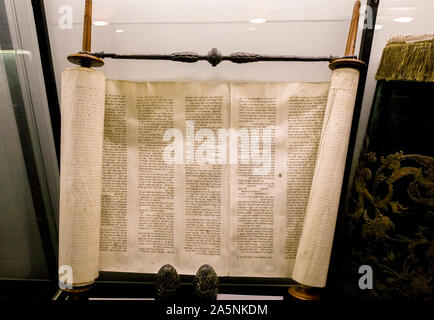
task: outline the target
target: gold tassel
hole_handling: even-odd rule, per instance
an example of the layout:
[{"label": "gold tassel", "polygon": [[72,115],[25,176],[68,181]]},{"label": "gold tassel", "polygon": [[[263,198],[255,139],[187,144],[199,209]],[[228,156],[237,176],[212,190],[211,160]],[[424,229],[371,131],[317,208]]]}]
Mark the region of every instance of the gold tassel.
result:
[{"label": "gold tassel", "polygon": [[391,39],[384,49],[378,70],[376,76],[376,80],[399,81],[434,82],[434,36],[424,35],[419,37],[409,36],[399,36]]}]

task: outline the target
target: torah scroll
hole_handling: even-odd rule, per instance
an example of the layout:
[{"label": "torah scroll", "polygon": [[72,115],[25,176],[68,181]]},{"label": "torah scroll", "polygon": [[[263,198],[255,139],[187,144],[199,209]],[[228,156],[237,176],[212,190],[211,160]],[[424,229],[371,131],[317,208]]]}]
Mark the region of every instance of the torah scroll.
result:
[{"label": "torah scroll", "polygon": [[[202,83],[138,82],[105,80],[102,73],[86,68],[72,68],[64,71],[62,77],[62,137],[59,278],[62,283],[69,279],[74,288],[93,282],[101,271],[156,273],[163,264],[170,263],[182,274],[194,274],[201,264],[211,264],[220,276],[268,277],[292,278],[301,283],[318,287],[325,286],[359,74],[354,68],[343,68],[333,71],[331,83]],[[72,270],[72,277],[66,278],[66,270]]]},{"label": "torah scroll", "polygon": [[61,160],[59,242],[59,275],[68,277],[68,283],[78,287],[91,284],[98,275],[99,247],[101,203],[102,154],[103,146],[105,84],[105,78],[103,73],[87,68],[73,68],[62,73],[61,110]]}]

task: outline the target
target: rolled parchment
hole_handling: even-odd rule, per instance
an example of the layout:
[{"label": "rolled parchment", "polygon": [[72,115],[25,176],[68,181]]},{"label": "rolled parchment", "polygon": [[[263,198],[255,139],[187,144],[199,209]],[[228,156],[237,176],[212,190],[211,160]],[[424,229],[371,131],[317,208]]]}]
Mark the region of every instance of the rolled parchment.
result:
[{"label": "rolled parchment", "polygon": [[61,175],[60,179],[59,258],[59,284],[61,288],[72,288],[85,286],[91,284],[98,277],[101,200],[102,157],[103,147],[104,110],[105,94],[105,78],[103,73],[89,68],[77,67],[66,69],[62,74],[61,105]]},{"label": "rolled parchment", "polygon": [[295,262],[292,278],[302,284],[314,287],[325,287],[329,265],[343,179],[354,108],[360,74],[359,70],[352,68],[340,68],[333,71],[330,89],[326,107],[324,121],[313,180],[302,233]]}]

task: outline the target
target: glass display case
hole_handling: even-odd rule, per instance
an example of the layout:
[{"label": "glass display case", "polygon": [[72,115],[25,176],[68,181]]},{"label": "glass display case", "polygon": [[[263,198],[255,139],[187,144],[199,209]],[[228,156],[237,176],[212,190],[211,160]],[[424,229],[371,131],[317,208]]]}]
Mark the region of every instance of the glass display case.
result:
[{"label": "glass display case", "polygon": [[[0,62],[1,101],[0,116],[0,185],[1,236],[0,247],[0,281],[5,284],[0,294],[6,298],[11,291],[18,297],[29,282],[43,284],[45,297],[53,296],[57,289],[57,276],[60,128],[59,98],[61,94],[61,71],[72,66],[65,57],[80,50],[82,41],[83,15],[85,1],[71,0],[30,1],[0,0],[1,33],[0,42],[1,57]],[[187,0],[181,1],[93,0],[92,51],[122,54],[165,54],[188,51],[206,55],[213,47],[227,55],[237,51],[269,55],[328,56],[343,56],[354,2],[342,0],[268,1],[258,0],[220,1],[216,2]],[[432,0],[415,0],[410,5],[404,1],[362,1],[362,14],[356,46],[356,54],[370,66],[361,81],[357,101],[343,190],[343,198],[357,162],[376,84],[374,78],[384,45],[392,34],[428,33],[432,27]],[[327,62],[263,62],[236,64],[224,61],[215,67],[204,61],[189,64],[170,61],[146,61],[106,59],[102,70],[107,78],[134,81],[172,81],[321,82],[330,80],[330,71]],[[154,275],[102,272],[91,297],[107,298],[114,297],[149,298],[154,296]],[[249,294],[286,297],[290,279],[232,278],[221,278],[221,292],[227,294]],[[181,276],[185,283],[191,282],[192,276]],[[182,289],[188,294],[192,289],[186,284]]]}]

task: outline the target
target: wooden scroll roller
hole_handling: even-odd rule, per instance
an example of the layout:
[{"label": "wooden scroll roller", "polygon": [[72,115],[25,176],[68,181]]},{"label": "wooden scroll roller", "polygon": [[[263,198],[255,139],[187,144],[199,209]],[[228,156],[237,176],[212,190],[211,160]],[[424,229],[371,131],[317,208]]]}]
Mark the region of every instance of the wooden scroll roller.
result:
[{"label": "wooden scroll roller", "polygon": [[92,0],[86,0],[85,3],[83,30],[82,51],[70,55],[66,58],[72,63],[84,67],[100,67],[104,65],[104,61],[101,59],[91,54],[91,43],[92,21]]},{"label": "wooden scroll roller", "polygon": [[[325,283],[327,274],[322,274],[321,277],[311,274],[311,266],[307,265],[298,267],[294,267],[293,275],[293,279],[300,284],[292,286],[288,289],[289,294],[294,298],[298,300],[320,300]],[[342,80],[338,80],[342,73],[348,73],[352,76],[346,77],[353,80],[357,83],[360,72],[366,68],[366,63],[360,60],[353,58],[343,58],[335,60],[330,63],[329,68],[333,71],[332,80],[332,86],[336,83],[340,81],[340,86],[342,86]],[[346,48],[345,56],[353,56],[354,54],[357,35],[361,4],[359,0],[355,2]],[[307,219],[316,220],[320,218],[321,203],[312,199],[317,198],[320,191],[313,195],[311,194],[312,206],[308,212],[313,212]],[[297,260],[299,255],[303,256],[303,252],[307,252],[314,255],[318,254],[319,248],[306,246],[303,250],[299,250],[297,254]],[[322,284],[322,287],[305,285],[304,282],[309,277],[318,278],[317,282]],[[317,181],[327,178],[323,176],[315,180],[318,186],[321,190],[321,183]],[[357,92],[357,85],[354,85],[352,90]],[[347,69],[355,69],[359,71],[353,72]],[[326,158],[317,160],[326,162]],[[327,150],[327,145],[325,144],[322,147]],[[332,112],[339,112],[337,109]],[[357,93],[353,91],[353,96]],[[326,231],[334,232],[329,230],[324,230]],[[311,200],[308,204],[311,205]],[[346,69],[344,70],[337,70],[339,69]]]},{"label": "wooden scroll roller", "polygon": [[[354,6],[348,37],[345,52],[345,56],[353,56],[355,51],[355,47],[357,38],[360,15],[361,1],[357,0]],[[339,68],[348,67],[357,69],[361,71],[366,67],[366,63],[360,60],[356,59],[349,59],[338,59],[331,62],[329,66],[330,70],[334,70]]]}]

